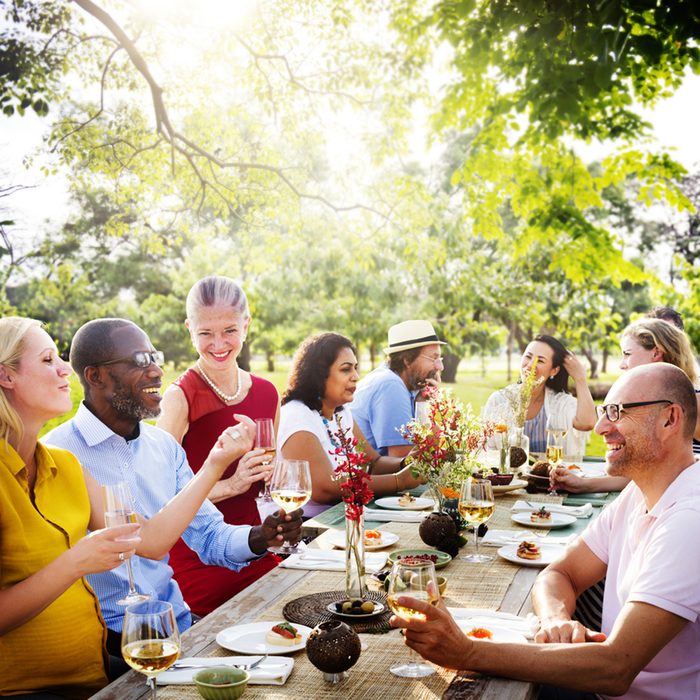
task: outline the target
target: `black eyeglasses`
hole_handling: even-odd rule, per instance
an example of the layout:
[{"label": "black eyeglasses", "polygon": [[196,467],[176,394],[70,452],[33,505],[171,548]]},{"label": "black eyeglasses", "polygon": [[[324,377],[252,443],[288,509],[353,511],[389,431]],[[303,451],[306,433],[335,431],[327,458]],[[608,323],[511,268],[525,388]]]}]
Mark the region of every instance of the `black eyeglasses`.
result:
[{"label": "black eyeglasses", "polygon": [[598,405],[595,407],[598,418],[601,419],[604,414],[610,422],[616,422],[620,419],[622,412],[630,408],[639,407],[663,403],[670,404],[675,402],[668,400],[652,400],[650,401],[634,402],[622,404],[620,403],[614,403],[602,405]]},{"label": "black eyeglasses", "polygon": [[160,367],[164,364],[164,353],[161,351],[136,351],[131,357],[121,358],[103,362],[95,363],[91,366],[97,366],[108,365],[123,362],[131,362],[138,368],[145,369],[152,363]]}]

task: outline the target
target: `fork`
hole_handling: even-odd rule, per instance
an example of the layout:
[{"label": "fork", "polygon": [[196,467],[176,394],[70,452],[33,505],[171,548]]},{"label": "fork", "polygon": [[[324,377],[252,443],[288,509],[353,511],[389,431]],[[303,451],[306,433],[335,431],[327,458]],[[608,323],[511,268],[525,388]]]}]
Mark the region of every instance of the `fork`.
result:
[{"label": "fork", "polygon": [[[194,664],[180,663],[177,662],[171,666],[171,669],[176,670],[198,668],[207,668],[208,666],[215,665],[217,661],[217,657],[211,657],[211,663],[207,662]],[[251,670],[259,666],[262,662],[268,658],[268,654],[262,656],[256,661],[251,664],[225,664],[232,667],[247,671]]]}]

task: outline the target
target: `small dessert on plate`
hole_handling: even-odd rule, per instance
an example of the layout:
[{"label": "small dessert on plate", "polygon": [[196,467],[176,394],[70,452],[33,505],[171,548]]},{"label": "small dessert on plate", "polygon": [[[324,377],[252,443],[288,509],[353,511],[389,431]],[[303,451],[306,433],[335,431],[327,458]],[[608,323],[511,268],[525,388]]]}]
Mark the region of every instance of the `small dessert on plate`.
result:
[{"label": "small dessert on plate", "polygon": [[365,546],[371,546],[377,544],[381,541],[382,537],[382,533],[378,530],[368,529],[370,530],[365,530],[364,537],[364,542]]},{"label": "small dessert on plate", "polygon": [[399,506],[404,507],[410,506],[416,502],[416,498],[408,492],[406,492],[399,497],[398,502]]},{"label": "small dessert on plate", "polygon": [[552,513],[547,510],[545,506],[543,506],[538,510],[534,511],[530,514],[530,518],[531,522],[536,523],[548,523],[552,521]]},{"label": "small dessert on plate", "polygon": [[489,640],[493,638],[493,633],[486,628],[480,627],[475,627],[466,632],[465,631],[466,636],[472,637],[476,639],[487,639]]},{"label": "small dessert on plate", "polygon": [[275,625],[266,633],[266,642],[272,645],[287,646],[294,646],[302,642],[302,636],[294,626],[287,622],[283,622]]},{"label": "small dessert on plate", "polygon": [[541,552],[539,546],[531,542],[526,541],[522,541],[518,546],[516,553],[517,557],[529,560],[536,560],[541,558]]}]

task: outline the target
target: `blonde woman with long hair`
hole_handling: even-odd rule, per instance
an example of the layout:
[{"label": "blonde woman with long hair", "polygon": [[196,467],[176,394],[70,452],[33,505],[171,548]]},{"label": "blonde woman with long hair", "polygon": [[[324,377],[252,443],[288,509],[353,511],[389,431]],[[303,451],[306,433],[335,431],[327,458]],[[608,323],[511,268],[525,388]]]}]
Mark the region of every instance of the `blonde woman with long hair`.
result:
[{"label": "blonde woman with long hair", "polygon": [[[624,330],[621,337],[621,345],[622,359],[619,368],[624,371],[638,366],[655,362],[664,362],[675,365],[684,371],[696,388],[696,396],[700,413],[700,391],[697,387],[697,375],[695,358],[687,335],[669,322],[654,318],[643,318],[629,324]],[[630,481],[624,477],[613,477],[583,478],[573,475],[565,469],[559,468],[551,472],[550,479],[554,487],[572,492],[619,491]],[[693,443],[693,452],[700,455],[700,419],[696,425]],[[629,410],[644,410],[643,406]]]}]

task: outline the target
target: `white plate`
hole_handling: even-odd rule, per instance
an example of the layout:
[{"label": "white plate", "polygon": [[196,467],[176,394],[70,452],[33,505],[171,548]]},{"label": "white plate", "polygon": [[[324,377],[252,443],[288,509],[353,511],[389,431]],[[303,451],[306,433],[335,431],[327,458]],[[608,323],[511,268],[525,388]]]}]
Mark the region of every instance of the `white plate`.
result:
[{"label": "white plate", "polygon": [[512,515],[510,519],[519,524],[534,528],[553,529],[565,527],[576,522],[577,518],[571,515],[556,513],[551,513],[552,519],[548,522],[531,522],[529,512],[520,512]]},{"label": "white plate", "polygon": [[[381,539],[377,540],[371,540],[372,544],[365,543],[365,550],[368,551],[378,550],[392,545],[399,541],[399,535],[386,531],[381,531]],[[345,549],[346,544],[344,531],[336,530],[330,530],[326,536],[327,542],[338,548]]]},{"label": "white plate", "polygon": [[303,638],[300,643],[291,646],[273,645],[266,642],[266,633],[279,622],[269,621],[237,625],[227,628],[219,632],[216,637],[216,642],[224,648],[235,652],[249,654],[283,654],[300,650],[305,647],[311,628],[303,625],[293,624]]},{"label": "white plate", "polygon": [[473,638],[481,641],[490,641],[502,643],[521,643],[525,644],[529,642],[524,635],[497,625],[491,626],[487,624],[476,624],[468,619],[456,619],[456,623],[465,634],[469,631],[477,627],[487,629],[492,632],[493,637],[489,640],[478,638]]},{"label": "white plate", "polygon": [[414,501],[406,506],[399,505],[399,497],[385,497],[376,500],[375,502],[377,506],[387,509],[402,510],[421,510],[434,507],[435,503],[434,499],[418,497],[416,497]]},{"label": "white plate", "polygon": [[497,550],[497,554],[506,560],[523,566],[536,567],[543,567],[551,563],[563,555],[566,550],[564,546],[551,544],[543,544],[537,543],[541,551],[541,558],[534,560],[524,559],[517,556],[518,543],[514,543],[502,547]]},{"label": "white plate", "polygon": [[383,612],[386,608],[383,604],[377,601],[371,601],[374,605],[374,611],[370,613],[352,614],[336,611],[335,602],[329,603],[325,608],[334,615],[352,620],[353,619],[361,619],[373,617]]},{"label": "white plate", "polygon": [[493,485],[492,490],[494,494],[500,494],[505,493],[522,488],[527,487],[527,481],[520,479],[516,479],[514,478],[509,484],[505,485]]}]

